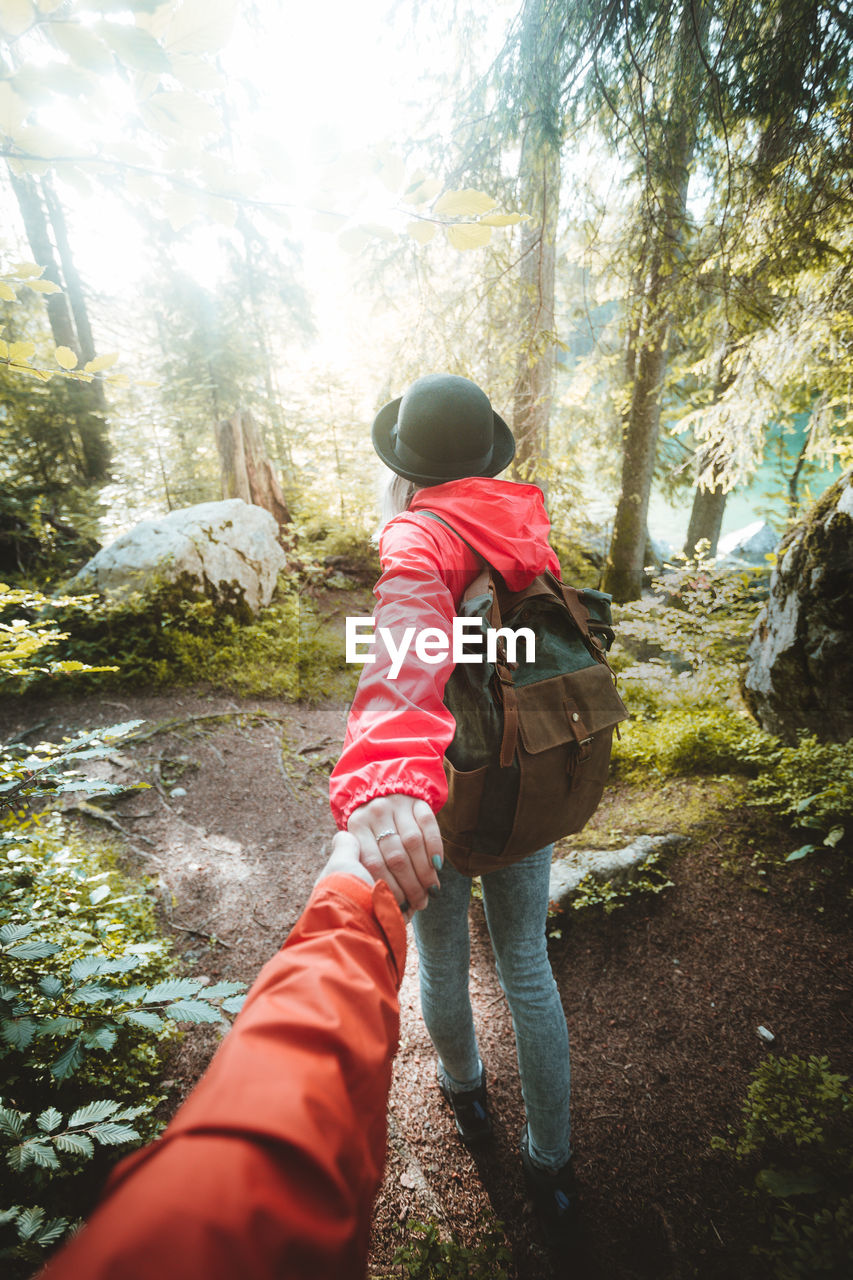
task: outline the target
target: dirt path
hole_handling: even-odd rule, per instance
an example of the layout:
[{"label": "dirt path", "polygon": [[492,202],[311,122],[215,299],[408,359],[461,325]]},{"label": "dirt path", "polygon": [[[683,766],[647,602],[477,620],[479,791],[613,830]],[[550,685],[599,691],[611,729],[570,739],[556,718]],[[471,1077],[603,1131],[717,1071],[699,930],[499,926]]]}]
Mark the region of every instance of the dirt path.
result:
[{"label": "dirt path", "polygon": [[[435,1218],[464,1243],[477,1241],[492,1216],[502,1220],[517,1280],[544,1280],[570,1274],[583,1280],[674,1280],[749,1275],[748,1252],[755,1230],[728,1164],[710,1151],[710,1138],[735,1118],[751,1072],[769,1050],[757,1034],[759,1024],[773,1029],[778,1053],[828,1053],[836,1070],[850,1070],[849,943],[837,898],[810,888],[803,865],[760,877],[751,862],[755,825],[735,806],[710,834],[700,819],[704,809],[720,803],[719,787],[702,802],[700,783],[687,793],[674,784],[646,791],[615,788],[582,839],[588,846],[621,843],[641,832],[684,830],[693,840],[670,866],[675,887],[658,897],[641,898],[609,917],[592,910],[554,921],[552,958],[571,1032],[577,1162],[590,1230],[585,1254],[567,1271],[552,1263],[524,1195],[517,1149],[523,1117],[510,1018],[495,975],[481,907],[472,907],[472,993],[484,1056],[490,1075],[496,1141],[477,1163],[457,1140],[435,1085],[433,1055],[418,1013],[416,962],[412,945],[401,995],[402,1034],[390,1104],[390,1146],[387,1176],[376,1207],[371,1276],[397,1275],[390,1262],[409,1219]],[[6,739],[41,725],[27,740],[57,739],[76,730],[140,717],[152,728],[171,720],[180,722],[118,752],[110,764],[113,776],[151,784],[109,807],[130,866],[153,877],[165,918],[186,965],[217,977],[249,981],[284,938],[308,897],[332,831],[326,779],[342,740],[345,707],[335,702],[314,707],[180,690],[166,695],[119,694],[9,703],[0,714],[0,731]],[[215,1032],[200,1028],[187,1038],[170,1066],[175,1104],[188,1091],[215,1046]],[[785,837],[767,828],[767,841]]]}]

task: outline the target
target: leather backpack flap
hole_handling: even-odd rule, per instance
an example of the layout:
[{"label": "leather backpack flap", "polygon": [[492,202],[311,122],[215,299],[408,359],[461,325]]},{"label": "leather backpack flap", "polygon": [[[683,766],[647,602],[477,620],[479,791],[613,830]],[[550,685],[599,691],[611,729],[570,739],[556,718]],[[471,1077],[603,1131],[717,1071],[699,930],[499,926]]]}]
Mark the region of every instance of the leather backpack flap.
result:
[{"label": "leather backpack flap", "polygon": [[580,747],[595,734],[628,718],[628,713],[618,693],[608,668],[598,662],[542,681],[516,687],[519,721],[519,735],[525,751],[532,755],[565,744],[575,744]]},{"label": "leather backpack flap", "polygon": [[519,788],[515,819],[502,858],[509,863],[563,836],[580,831],[597,808],[608,775],[613,727],[628,715],[608,669],[599,663],[518,688],[519,738]]}]

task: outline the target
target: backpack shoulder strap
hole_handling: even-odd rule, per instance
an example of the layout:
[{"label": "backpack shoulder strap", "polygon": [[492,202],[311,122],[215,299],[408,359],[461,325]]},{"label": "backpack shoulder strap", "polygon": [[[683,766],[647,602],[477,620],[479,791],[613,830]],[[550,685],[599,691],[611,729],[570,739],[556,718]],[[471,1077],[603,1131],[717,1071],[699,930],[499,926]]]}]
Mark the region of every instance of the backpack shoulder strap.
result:
[{"label": "backpack shoulder strap", "polygon": [[431,511],[420,508],[411,514],[421,514],[443,525],[456,535],[457,538],[476,556],[479,561],[488,564],[484,557],[447,521],[442,517]]}]

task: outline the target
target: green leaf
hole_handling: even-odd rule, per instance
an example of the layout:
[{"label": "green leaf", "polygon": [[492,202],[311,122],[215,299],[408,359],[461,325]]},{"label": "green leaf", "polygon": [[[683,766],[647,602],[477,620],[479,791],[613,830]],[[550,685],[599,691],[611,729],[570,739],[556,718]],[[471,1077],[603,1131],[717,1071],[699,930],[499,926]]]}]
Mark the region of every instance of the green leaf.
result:
[{"label": "green leaf", "polygon": [[52,1035],[62,1035],[72,1031],[77,1031],[83,1026],[81,1018],[63,1015],[59,1015],[54,1017],[40,1018],[38,1022],[36,1033],[40,1038]]},{"label": "green leaf", "polygon": [[20,940],[28,936],[33,930],[35,926],[31,924],[23,925],[4,924],[0,929],[0,943],[4,944]]},{"label": "green leaf", "polygon": [[223,981],[209,986],[204,987],[200,993],[205,1000],[221,999],[223,997],[236,995],[245,992],[245,983]]},{"label": "green leaf", "polygon": [[239,1013],[243,1006],[247,997],[245,993],[244,995],[237,996],[227,999],[222,1002],[222,1009],[230,1013]]},{"label": "green leaf", "polygon": [[106,884],[97,887],[89,893],[89,897],[91,904],[96,905],[108,898],[112,891],[110,885]]},{"label": "green leaf", "polygon": [[44,1132],[51,1133],[58,1128],[62,1121],[62,1114],[54,1107],[49,1107],[38,1116],[36,1122],[37,1126]]},{"label": "green leaf", "polygon": [[39,980],[38,986],[42,993],[49,998],[55,998],[61,994],[63,990],[62,982],[57,977],[49,976]]},{"label": "green leaf", "polygon": [[163,1021],[160,1016],[152,1011],[140,1010],[130,1010],[118,1015],[119,1022],[128,1022],[153,1031],[158,1031],[162,1029]]},{"label": "green leaf", "polygon": [[94,1101],[83,1106],[73,1113],[68,1122],[68,1128],[82,1128],[105,1120],[114,1115],[121,1105],[117,1101],[106,1099]]},{"label": "green leaf", "polygon": [[219,1009],[203,1001],[197,1000],[185,1000],[172,1003],[165,1010],[166,1016],[176,1021],[196,1023],[210,1023],[219,1022],[223,1020]]},{"label": "green leaf", "polygon": [[815,850],[817,846],[811,843],[800,846],[786,857],[785,861],[788,862],[799,860]]},{"label": "green leaf", "polygon": [[74,1154],[90,1157],[94,1150],[94,1145],[90,1137],[85,1134],[66,1133],[55,1135],[54,1141],[56,1148],[64,1154]]},{"label": "green leaf", "polygon": [[144,1003],[148,1004],[157,1001],[172,1001],[195,995],[198,991],[202,984],[200,979],[170,979],[159,983],[149,989],[144,997]]},{"label": "green leaf", "polygon": [[12,1047],[21,1051],[27,1048],[34,1038],[36,1030],[36,1023],[32,1018],[26,1017],[4,1019],[0,1025],[0,1034],[5,1042]]},{"label": "green leaf", "polygon": [[92,1136],[103,1145],[117,1145],[140,1138],[140,1134],[128,1124],[108,1123],[94,1125],[90,1131]]},{"label": "green leaf", "polygon": [[23,1155],[22,1165],[30,1162],[41,1168],[50,1169],[60,1168],[60,1161],[52,1145],[47,1141],[32,1139],[22,1145]]},{"label": "green leaf", "polygon": [[845,828],[839,825],[831,829],[825,838],[823,844],[828,847],[836,847],[844,836],[845,832]]},{"label": "green leaf", "polygon": [[768,1169],[760,1170],[756,1178],[757,1185],[773,1197],[786,1199],[793,1196],[816,1194],[824,1189],[825,1183],[818,1173],[807,1168],[799,1171]]},{"label": "green leaf", "polygon": [[28,1118],[29,1113],[24,1113],[8,1108],[0,1106],[0,1132],[15,1138],[19,1137],[23,1131],[23,1127],[25,1122]]},{"label": "green leaf", "polygon": [[19,1236],[22,1240],[30,1240],[40,1229],[44,1221],[45,1213],[41,1207],[30,1207],[21,1212],[17,1220],[17,1228]]},{"label": "green leaf", "polygon": [[86,1034],[83,1041],[84,1045],[87,1049],[92,1049],[99,1048],[108,1051],[112,1048],[115,1043],[117,1037],[117,1033],[112,1027],[106,1026],[101,1026]]},{"label": "green leaf", "polygon": [[82,1036],[78,1035],[72,1043],[51,1065],[50,1070],[55,1079],[63,1080],[71,1076],[84,1059],[84,1051],[82,1041]]},{"label": "green leaf", "polygon": [[37,959],[49,957],[62,949],[59,945],[41,941],[34,941],[24,943],[8,949],[8,954],[23,959]]}]

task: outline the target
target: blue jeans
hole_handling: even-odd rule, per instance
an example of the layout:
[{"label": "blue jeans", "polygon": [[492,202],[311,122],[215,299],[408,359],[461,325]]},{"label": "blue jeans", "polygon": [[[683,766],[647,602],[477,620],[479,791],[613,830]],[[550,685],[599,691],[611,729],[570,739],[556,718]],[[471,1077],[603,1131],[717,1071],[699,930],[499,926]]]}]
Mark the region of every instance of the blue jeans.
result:
[{"label": "blue jeans", "polygon": [[[512,1015],[523,1096],[527,1114],[531,1158],[535,1164],[554,1172],[571,1156],[569,1106],[570,1084],[569,1043],[565,1017],[547,953],[546,925],[552,845],[517,863],[482,876],[485,915],[495,957],[498,976]],[[423,1018],[437,1052],[440,1066],[452,1088],[464,1090],[478,1085],[482,1066],[478,1051],[469,992],[470,943],[468,917],[471,881],[446,861],[440,873],[441,891],[412,919],[420,963],[420,986]]]}]

